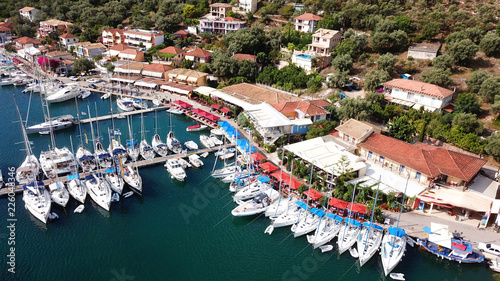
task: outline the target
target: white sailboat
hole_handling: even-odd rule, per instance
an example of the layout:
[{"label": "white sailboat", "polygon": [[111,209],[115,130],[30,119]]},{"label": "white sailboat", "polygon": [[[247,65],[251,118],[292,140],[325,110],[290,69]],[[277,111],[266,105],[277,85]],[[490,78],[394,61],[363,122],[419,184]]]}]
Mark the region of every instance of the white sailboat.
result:
[{"label": "white sailboat", "polygon": [[310,209],[309,209],[307,214],[299,221],[291,227],[291,231],[295,234],[294,235],[295,238],[306,234],[313,231],[317,228],[319,224],[321,219],[324,217],[325,213],[322,211],[316,208],[312,208]]},{"label": "white sailboat", "polygon": [[[123,160],[122,161],[126,162],[128,154],[127,151],[123,145],[117,140],[116,139],[116,135],[110,138],[110,144],[108,147],[108,153],[112,156],[121,156],[119,157]],[[115,135],[116,133],[118,131],[115,131]]]},{"label": "white sailboat", "polygon": [[143,159],[147,160],[152,159],[155,157],[155,153],[153,149],[148,143],[146,139],[143,139],[140,144],[140,155],[141,155]]},{"label": "white sailboat", "polygon": [[94,152],[98,161],[100,167],[103,168],[109,168],[111,167],[113,163],[111,155],[104,149],[102,144],[98,139],[95,143],[95,147]]},{"label": "white sailboat", "polygon": [[182,152],[182,144],[175,138],[174,133],[173,131],[170,131],[167,136],[167,143],[168,149],[174,153],[174,154],[178,154]]},{"label": "white sailboat", "polygon": [[269,189],[259,194],[254,198],[246,202],[244,202],[232,210],[231,214],[234,216],[249,216],[259,214],[266,211],[269,206],[274,202],[279,199],[279,192],[273,189]]},{"label": "white sailboat", "polygon": [[302,211],[306,211],[310,208],[305,203],[301,201],[297,201],[294,208],[289,209],[284,213],[280,215],[276,218],[272,220],[271,228],[280,227],[289,226],[297,222],[300,218]]},{"label": "white sailboat", "polygon": [[82,145],[78,149],[76,153],[76,158],[80,166],[84,172],[87,172],[95,170],[96,166],[95,158],[93,154],[86,148]]},{"label": "white sailboat", "polygon": [[33,155],[27,155],[21,166],[17,168],[16,173],[16,179],[18,183],[22,185],[27,184],[31,182],[36,181],[38,176],[40,172],[40,166],[37,158]]},{"label": "white sailboat", "polygon": [[321,221],[318,227],[313,235],[308,235],[307,238],[308,242],[312,244],[314,248],[318,248],[331,241],[339,232],[342,226],[343,218],[337,215],[330,213],[326,213],[326,218]]},{"label": "white sailboat", "polygon": [[110,206],[111,202],[111,190],[109,184],[104,180],[100,177],[95,174],[91,174],[86,176],[83,182],[85,185],[92,200],[105,210],[109,211]]},{"label": "white sailboat", "polygon": [[382,241],[383,233],[383,228],[378,225],[366,222],[362,225],[364,226],[359,235],[357,241],[357,248],[359,256],[360,266],[362,266],[377,252],[380,247]]},{"label": "white sailboat", "polygon": [[76,200],[82,203],[82,204],[85,203],[86,195],[87,197],[87,190],[85,186],[82,182],[77,173],[76,175],[71,175],[67,177],[69,181],[67,185],[67,188],[70,195]]},{"label": "white sailboat", "polygon": [[78,168],[74,156],[67,147],[59,148],[56,147],[51,150],[46,151],[42,151],[40,155],[40,163],[42,170],[47,178],[54,178],[58,176],[64,176],[64,175],[76,173]]},{"label": "white sailboat", "polygon": [[129,116],[127,116],[128,129],[129,133],[129,140],[127,140],[127,153],[133,163],[134,162],[137,160],[140,154],[140,150],[138,146],[137,141],[133,139],[133,136],[130,121]]},{"label": "white sailboat", "polygon": [[116,168],[109,168],[105,170],[105,178],[108,182],[112,190],[121,195],[123,190],[124,184],[124,180],[117,173]]},{"label": "white sailboat", "polygon": [[162,141],[160,135],[158,134],[157,117],[157,113],[155,110],[155,130],[154,128],[155,133],[152,140],[152,146],[156,154],[157,154],[161,157],[165,157],[168,153],[168,148],[166,144]]},{"label": "white sailboat", "polygon": [[135,168],[131,166],[135,164],[136,163],[132,163],[134,164],[122,165],[122,177],[124,180],[129,186],[133,191],[140,195],[142,195],[143,189],[141,176],[140,176],[137,168],[135,165]]},{"label": "white sailboat", "polygon": [[56,182],[49,184],[49,187],[50,197],[52,201],[61,206],[64,207],[66,206],[69,200],[69,194],[65,186],[64,182],[60,181],[56,181]]},{"label": "white sailboat", "polygon": [[337,243],[338,244],[339,254],[343,253],[354,245],[360,232],[361,227],[361,223],[351,218],[348,218],[344,219],[345,224],[342,227],[338,235],[339,235]]},{"label": "white sailboat", "polygon": [[257,180],[253,182],[249,185],[237,191],[233,198],[235,202],[246,200],[250,199],[267,190],[272,188],[272,185],[269,178],[265,176],[260,176]]}]

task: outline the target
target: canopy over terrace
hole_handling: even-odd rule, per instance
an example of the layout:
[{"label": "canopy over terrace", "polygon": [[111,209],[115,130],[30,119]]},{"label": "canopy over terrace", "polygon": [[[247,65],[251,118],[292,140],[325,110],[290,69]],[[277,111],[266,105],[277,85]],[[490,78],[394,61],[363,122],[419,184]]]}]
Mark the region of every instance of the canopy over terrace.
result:
[{"label": "canopy over terrace", "polygon": [[266,159],[262,154],[258,153],[253,153],[251,156],[254,161],[260,161]]},{"label": "canopy over terrace", "polygon": [[147,78],[143,78],[139,80],[137,80],[134,84],[135,86],[151,88],[156,88],[160,85],[165,83],[165,81],[157,79]]},{"label": "canopy over terrace", "polygon": [[270,173],[271,172],[278,170],[278,168],[276,166],[269,162],[267,162],[259,164],[259,167],[265,170],[265,171]]},{"label": "canopy over terrace", "polygon": [[237,142],[238,147],[245,153],[254,152],[257,150],[249,144],[247,140],[243,139],[238,139]]},{"label": "canopy over terrace", "polygon": [[188,109],[193,107],[192,105],[188,103],[181,100],[176,100],[172,102],[184,108]]},{"label": "canopy over terrace", "polygon": [[217,116],[200,109],[196,108],[192,110],[192,112],[202,116],[212,121],[216,121],[220,119],[221,118]]},{"label": "canopy over terrace", "polygon": [[346,209],[348,207],[349,203],[345,201],[335,198],[331,198],[330,202],[329,200],[329,205],[336,208],[341,209]]},{"label": "canopy over terrace", "polygon": [[287,173],[280,171],[279,171],[272,174],[270,175],[288,185],[290,185],[291,188],[296,190],[297,189],[302,185],[302,183],[294,178],[292,176],[291,180],[290,177]]},{"label": "canopy over terrace", "polygon": [[196,88],[196,87],[189,85],[173,82],[167,82],[160,87],[161,89],[176,93],[187,95],[188,94],[194,89]]},{"label": "canopy over terrace", "polygon": [[310,189],[303,193],[307,196],[312,200],[317,200],[324,196],[323,195],[314,189]]},{"label": "canopy over terrace", "polygon": [[437,204],[442,205],[449,205],[471,210],[477,212],[489,212],[491,208],[493,200],[481,194],[475,192],[467,191],[462,192],[457,190],[441,188],[442,189],[433,189],[424,191],[417,196],[418,199],[425,202]]},{"label": "canopy over terrace", "polygon": [[365,214],[366,212],[366,206],[364,205],[353,203],[349,203],[347,207],[347,209],[352,210],[352,211],[357,213],[361,213]]},{"label": "canopy over terrace", "polygon": [[231,126],[229,122],[225,121],[220,121],[222,122],[218,122],[218,123],[221,127],[226,133],[228,138],[236,138],[240,137],[240,134]]}]

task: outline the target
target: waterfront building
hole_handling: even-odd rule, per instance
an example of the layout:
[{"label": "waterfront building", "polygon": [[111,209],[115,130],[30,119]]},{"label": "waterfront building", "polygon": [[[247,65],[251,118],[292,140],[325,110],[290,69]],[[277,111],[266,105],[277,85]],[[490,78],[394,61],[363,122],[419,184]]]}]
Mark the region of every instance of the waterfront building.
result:
[{"label": "waterfront building", "polygon": [[74,44],[75,48],[75,52],[78,57],[84,57],[88,59],[92,59],[96,56],[100,55],[102,56],[105,50],[105,46],[101,43],[80,42]]},{"label": "waterfront building", "polygon": [[20,37],[22,38],[15,39],[13,40],[15,44],[16,49],[20,50],[23,49],[27,49],[32,47],[37,48],[41,45],[41,42],[33,38],[27,37]]}]

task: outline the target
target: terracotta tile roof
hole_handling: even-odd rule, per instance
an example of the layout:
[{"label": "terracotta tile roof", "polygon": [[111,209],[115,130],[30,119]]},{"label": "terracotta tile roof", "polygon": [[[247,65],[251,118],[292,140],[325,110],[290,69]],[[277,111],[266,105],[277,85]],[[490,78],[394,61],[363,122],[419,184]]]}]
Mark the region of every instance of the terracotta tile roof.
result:
[{"label": "terracotta tile roof", "polygon": [[181,49],[177,48],[173,46],[168,46],[170,47],[167,47],[159,51],[159,53],[176,54],[176,55],[185,52]]},{"label": "terracotta tile roof", "polygon": [[174,35],[189,35],[189,33],[187,31],[183,30],[179,30],[175,32]]},{"label": "terracotta tile roof", "polygon": [[[224,87],[222,90],[229,93],[229,94],[234,93],[247,98],[253,99],[255,104],[262,102],[270,104],[283,103],[290,101],[299,101],[300,99],[296,97],[283,93],[270,90],[265,88],[250,84],[246,83],[242,83]],[[248,101],[246,102],[253,103]]]},{"label": "terracotta tile roof", "polygon": [[444,98],[454,94],[454,92],[439,86],[414,80],[404,79],[395,79],[381,84],[384,86],[391,88],[395,88],[416,93],[440,98]]},{"label": "terracotta tile roof", "polygon": [[310,103],[316,106],[322,107],[326,107],[331,105],[331,102],[328,101],[323,99],[318,99],[314,100],[309,100]]},{"label": "terracotta tile roof", "polygon": [[316,30],[314,34],[312,36],[314,37],[327,38],[331,39],[332,38],[341,31],[334,30],[328,29],[319,28],[321,29]]},{"label": "terracotta tile roof", "polygon": [[123,64],[117,67],[117,68],[121,69],[125,69],[142,70],[145,66],[145,64],[140,62],[132,62],[128,64]]},{"label": "terracotta tile roof", "polygon": [[69,38],[78,38],[74,35],[69,33],[66,33],[59,36],[61,38],[66,38],[64,39]]},{"label": "terracotta tile roof", "polygon": [[63,51],[51,51],[53,52],[49,52],[45,55],[52,57],[59,57],[64,56],[71,55],[70,53]]},{"label": "terracotta tile roof", "polygon": [[334,128],[340,132],[344,133],[359,140],[365,137],[373,132],[373,128],[369,125],[357,120],[353,119],[349,119],[349,120],[338,126]]},{"label": "terracotta tile roof", "polygon": [[123,33],[136,35],[143,36],[148,36],[155,37],[161,35],[163,35],[163,32],[157,31],[150,31],[146,32],[134,30],[127,30]]},{"label": "terracotta tile roof", "polygon": [[431,177],[434,177],[442,174],[458,178],[468,182],[478,173],[481,168],[487,162],[486,160],[466,155],[421,143],[410,144],[399,140],[376,133],[374,133],[364,142],[359,144],[359,146],[388,158]]},{"label": "terracotta tile roof", "polygon": [[103,32],[112,33],[116,33],[123,34],[124,30],[122,29],[115,28],[113,29],[109,29],[103,30]]},{"label": "terracotta tile roof", "polygon": [[298,20],[311,21],[319,21],[323,19],[321,16],[318,16],[311,13],[306,13],[304,14],[303,14],[294,18],[294,19]]},{"label": "terracotta tile roof", "polygon": [[133,48],[128,46],[124,44],[117,44],[110,48],[110,50],[119,51],[121,52],[122,51],[129,49],[133,49]]},{"label": "terracotta tile roof", "polygon": [[136,55],[143,52],[137,51],[136,49],[130,48],[126,48],[128,49],[123,49],[125,50],[121,51],[121,54],[127,54]]},{"label": "terracotta tile roof", "polygon": [[179,75],[183,75],[189,77],[194,77],[198,78],[203,77],[209,75],[206,73],[197,71],[189,69],[177,68],[169,71],[168,70],[168,75],[173,77],[177,77]]},{"label": "terracotta tile roof", "polygon": [[203,58],[209,57],[211,56],[211,52],[198,48],[193,50],[185,53],[186,56],[191,56]]},{"label": "terracotta tile roof", "polygon": [[213,7],[226,7],[224,8],[232,7],[232,5],[225,3],[215,3],[208,6]]},{"label": "terracotta tile roof", "polygon": [[227,21],[238,21],[243,22],[245,21],[232,17],[225,17],[224,20]]},{"label": "terracotta tile roof", "polygon": [[6,21],[8,22],[0,22],[0,26],[6,27],[12,30],[14,26],[14,24],[10,21]]},{"label": "terracotta tile roof", "polygon": [[41,43],[41,42],[35,39],[28,37],[23,37],[13,40],[14,42],[19,43],[22,45],[24,45],[30,43],[38,45],[42,44]]},{"label": "terracotta tile roof", "polygon": [[9,32],[12,30],[8,27],[4,26],[0,26],[0,31],[3,32]]},{"label": "terracotta tile roof", "polygon": [[305,101],[299,101],[287,102],[279,104],[276,104],[272,105],[274,108],[283,114],[286,115],[297,112],[297,110],[298,110],[308,116],[315,116],[319,115],[328,114],[329,112],[325,109],[321,107],[317,106],[313,104],[308,100],[303,100]]},{"label": "terracotta tile roof", "polygon": [[243,54],[237,53],[232,56],[232,58],[234,58],[239,61],[244,60],[248,60],[255,61],[257,60],[257,56],[248,54]]},{"label": "terracotta tile roof", "polygon": [[144,66],[143,70],[145,71],[158,72],[164,72],[174,69],[171,67],[166,65],[160,64],[151,64]]},{"label": "terracotta tile roof", "polygon": [[107,48],[101,43],[93,43],[84,47],[88,48],[86,49],[94,49],[103,48],[101,49]]},{"label": "terracotta tile roof", "polygon": [[27,12],[31,11],[35,9],[34,7],[25,7],[21,9],[18,11]]},{"label": "terracotta tile roof", "polygon": [[49,19],[51,20],[41,21],[40,24],[43,25],[60,26],[68,26],[73,24],[65,21],[54,19]]}]

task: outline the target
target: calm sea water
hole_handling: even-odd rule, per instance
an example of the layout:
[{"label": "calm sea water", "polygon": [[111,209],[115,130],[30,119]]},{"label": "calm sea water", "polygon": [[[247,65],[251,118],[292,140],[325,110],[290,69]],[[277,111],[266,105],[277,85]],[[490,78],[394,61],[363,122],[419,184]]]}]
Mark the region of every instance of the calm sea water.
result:
[{"label": "calm sea water", "polygon": [[[233,218],[230,212],[235,206],[227,186],[209,176],[214,164],[214,156],[208,156],[202,169],[190,169],[185,183],[173,181],[161,165],[140,169],[144,184],[144,197],[134,196],[112,204],[110,212],[100,209],[88,197],[85,211],[81,214],[72,213],[78,204],[72,199],[65,209],[53,205],[52,210],[59,214],[60,220],[42,225],[25,210],[21,194],[16,196],[15,256],[16,260],[15,274],[8,272],[7,257],[9,253],[7,221],[7,197],[0,198],[0,243],[1,267],[0,280],[275,280],[391,280],[384,277],[379,256],[373,258],[361,268],[348,252],[340,256],[334,251],[323,254],[308,244],[305,236],[294,239],[288,228],[275,229],[271,236],[263,233],[270,221],[263,217]],[[475,265],[458,264],[442,260],[420,250],[408,247],[406,255],[394,272],[403,272],[408,280],[496,280],[485,264]],[[3,171],[4,179],[8,180],[7,167],[19,167],[25,156],[20,128],[15,111],[13,93],[25,119],[30,95],[20,93],[22,89],[9,86],[0,89],[1,110],[0,165]],[[172,116],[173,130],[180,141],[194,140],[199,143],[199,133],[187,133],[185,128],[196,123],[186,117]],[[79,102],[79,112],[87,111],[87,104],[94,117],[96,107],[100,116],[110,114],[110,101],[101,101],[96,93],[86,100]],[[70,146],[70,135],[75,148],[80,143],[78,127],[58,132],[56,139],[58,146]],[[43,120],[39,94],[32,97],[28,123],[33,124]],[[50,106],[52,116],[67,114],[77,115],[74,100]],[[48,147],[50,140],[49,136],[30,135],[35,156]],[[164,112],[158,112],[159,132],[164,140],[169,129],[169,116]],[[154,129],[154,112],[144,116],[145,131],[150,142]],[[126,119],[115,120],[115,126],[122,131],[122,144],[128,135]],[[133,117],[135,137],[140,138],[141,124],[139,115]],[[99,122],[99,134],[104,137],[111,121]],[[82,125],[82,132],[90,138],[90,125]],[[107,137],[102,140],[107,148]]]}]

